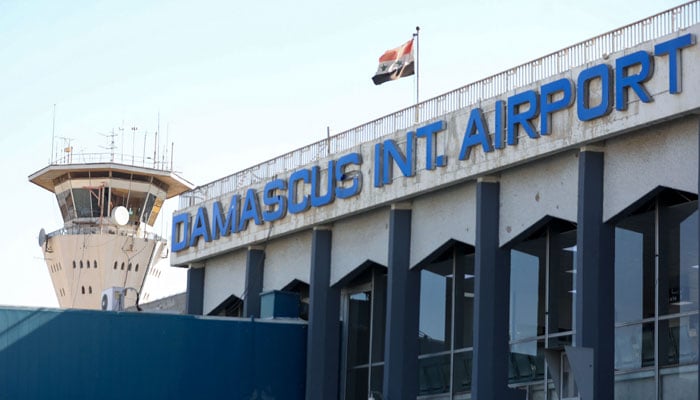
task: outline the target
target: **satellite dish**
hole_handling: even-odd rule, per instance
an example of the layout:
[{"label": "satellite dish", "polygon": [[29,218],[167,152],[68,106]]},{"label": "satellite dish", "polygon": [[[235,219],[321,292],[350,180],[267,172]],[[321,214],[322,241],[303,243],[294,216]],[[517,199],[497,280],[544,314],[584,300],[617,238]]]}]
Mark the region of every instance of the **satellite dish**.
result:
[{"label": "satellite dish", "polygon": [[127,224],[129,220],[129,213],[127,209],[123,206],[119,206],[115,208],[114,208],[112,213],[112,217],[114,221],[117,225],[123,226]]},{"label": "satellite dish", "polygon": [[101,304],[101,309],[106,311],[109,305],[109,300],[106,293],[102,295]]},{"label": "satellite dish", "polygon": [[42,228],[39,233],[38,238],[38,243],[40,247],[44,245],[45,244],[47,239],[47,235],[44,229]]}]

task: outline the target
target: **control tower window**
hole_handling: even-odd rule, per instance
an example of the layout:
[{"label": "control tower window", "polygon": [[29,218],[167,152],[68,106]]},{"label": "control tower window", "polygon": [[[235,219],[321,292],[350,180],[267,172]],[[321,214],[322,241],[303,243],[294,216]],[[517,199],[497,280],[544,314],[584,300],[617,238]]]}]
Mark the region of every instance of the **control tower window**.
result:
[{"label": "control tower window", "polygon": [[140,192],[131,191],[127,204],[127,208],[130,216],[129,221],[130,224],[137,224],[140,219],[145,203],[146,197],[146,193]]},{"label": "control tower window", "polygon": [[78,218],[88,218],[93,216],[92,211],[92,204],[90,191],[86,189],[73,189],[73,196],[77,213]]},{"label": "control tower window", "polygon": [[66,222],[75,218],[75,207],[74,207],[72,194],[70,190],[66,190],[61,192],[56,195],[64,222]]},{"label": "control tower window", "polygon": [[[93,215],[98,216],[106,217],[110,215],[109,202],[110,187],[106,187],[98,190],[93,190]],[[95,203],[97,203],[97,207],[95,207]]]},{"label": "control tower window", "polygon": [[144,211],[142,218],[142,221],[148,223],[151,215],[156,198],[152,193],[148,193]]},{"label": "control tower window", "polygon": [[128,191],[123,189],[111,188],[111,197],[110,208],[112,209],[119,206],[127,207],[127,203]]}]

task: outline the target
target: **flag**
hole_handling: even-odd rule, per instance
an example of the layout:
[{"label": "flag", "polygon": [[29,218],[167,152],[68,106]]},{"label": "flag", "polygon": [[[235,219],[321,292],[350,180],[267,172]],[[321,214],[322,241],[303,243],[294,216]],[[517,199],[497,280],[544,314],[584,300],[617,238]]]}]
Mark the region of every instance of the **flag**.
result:
[{"label": "flag", "polygon": [[379,65],[376,73],[372,79],[375,85],[378,85],[388,81],[415,74],[414,72],[413,38],[404,44],[396,48],[386,51],[379,59]]}]

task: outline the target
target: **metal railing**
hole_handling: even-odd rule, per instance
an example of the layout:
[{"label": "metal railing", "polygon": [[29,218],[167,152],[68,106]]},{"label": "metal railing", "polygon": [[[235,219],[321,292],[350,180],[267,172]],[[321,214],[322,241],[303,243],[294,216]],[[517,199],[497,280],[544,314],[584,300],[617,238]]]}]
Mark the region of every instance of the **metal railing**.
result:
[{"label": "metal railing", "polygon": [[264,181],[286,171],[314,162],[332,153],[342,152],[363,143],[368,142],[474,104],[482,100],[499,96],[509,91],[567,71],[591,61],[606,57],[611,54],[689,27],[700,22],[700,0],[695,0],[566,48],[419,103],[319,141],[191,190],[180,195],[180,208],[190,207],[258,182]]},{"label": "metal railing", "polygon": [[75,152],[53,160],[52,165],[66,165],[78,163],[115,163],[125,165],[148,168],[171,172],[172,168],[170,161],[155,161],[150,157],[141,157],[129,154],[103,153],[89,153]]},{"label": "metal railing", "polygon": [[108,234],[138,238],[156,241],[165,241],[162,237],[154,233],[145,231],[138,231],[134,229],[126,228],[119,228],[108,225],[100,225],[98,226],[78,226],[64,227],[62,228],[47,234],[46,238],[51,238],[56,236],[71,235]]}]

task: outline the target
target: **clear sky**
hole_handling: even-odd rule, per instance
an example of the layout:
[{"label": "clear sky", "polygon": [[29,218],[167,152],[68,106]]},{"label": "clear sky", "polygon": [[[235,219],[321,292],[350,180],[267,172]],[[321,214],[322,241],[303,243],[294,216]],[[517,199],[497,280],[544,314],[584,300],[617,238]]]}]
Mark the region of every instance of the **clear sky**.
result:
[{"label": "clear sky", "polygon": [[[144,138],[153,141],[160,113],[160,138],[174,142],[174,168],[198,186],[326,137],[326,126],[335,134],[410,105],[415,97],[415,78],[406,78],[374,87],[372,80],[380,54],[409,40],[416,26],[420,26],[420,88],[422,100],[442,93],[683,3],[671,0],[605,1],[534,0],[530,1],[457,0],[435,1],[265,1],[0,0],[0,172],[4,184],[0,201],[4,228],[0,234],[0,305],[58,306],[37,239],[38,230],[54,231],[63,224],[53,195],[28,182],[27,176],[48,165],[51,157],[53,107],[56,103],[55,137],[71,137],[75,153],[104,151],[109,139],[101,135],[124,128],[125,136],[116,138],[118,148],[130,153],[135,140],[137,155],[141,154]],[[184,288],[183,282],[173,283],[173,291]],[[169,220],[174,204],[162,214]],[[130,128],[138,127],[135,139]]]}]

